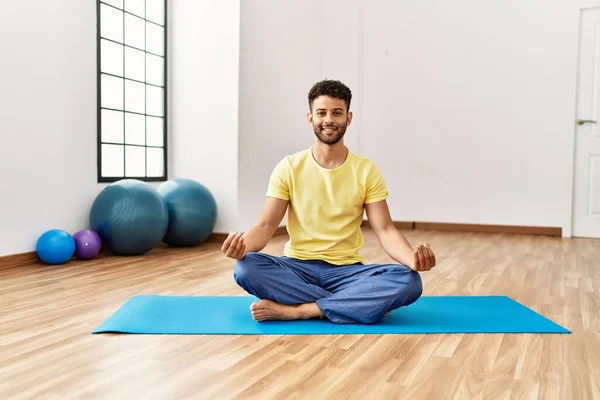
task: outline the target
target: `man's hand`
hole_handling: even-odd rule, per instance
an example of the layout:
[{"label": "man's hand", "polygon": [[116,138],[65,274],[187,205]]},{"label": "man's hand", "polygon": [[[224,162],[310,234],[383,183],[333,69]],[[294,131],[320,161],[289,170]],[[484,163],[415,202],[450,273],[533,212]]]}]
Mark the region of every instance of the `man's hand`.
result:
[{"label": "man's hand", "polygon": [[405,237],[397,230],[392,220],[386,200],[381,200],[383,201],[366,204],[365,207],[368,219],[381,245],[388,256],[399,263],[407,266],[415,271],[427,271],[434,267],[436,263],[434,255],[430,247],[429,243],[419,243],[414,251],[412,247]]},{"label": "man's hand", "polygon": [[430,247],[429,243],[422,243],[422,242],[417,245],[413,255],[413,263],[411,267],[414,271],[428,271],[436,265],[436,261],[435,256],[433,252]]},{"label": "man's hand", "polygon": [[246,250],[246,246],[243,238],[241,233],[231,232],[223,243],[222,248],[223,253],[228,257],[235,259],[241,259],[245,256]]}]

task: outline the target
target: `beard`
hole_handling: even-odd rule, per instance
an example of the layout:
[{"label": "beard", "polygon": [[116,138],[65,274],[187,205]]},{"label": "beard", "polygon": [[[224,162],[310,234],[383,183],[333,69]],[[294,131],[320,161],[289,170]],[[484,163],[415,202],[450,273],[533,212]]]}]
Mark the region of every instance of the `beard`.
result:
[{"label": "beard", "polygon": [[[337,143],[344,137],[347,127],[347,125],[339,126],[335,124],[330,124],[326,126],[322,125],[314,126],[314,132],[319,141],[325,144],[329,145],[333,145]],[[325,127],[335,129],[331,133],[325,134],[324,131]]]}]

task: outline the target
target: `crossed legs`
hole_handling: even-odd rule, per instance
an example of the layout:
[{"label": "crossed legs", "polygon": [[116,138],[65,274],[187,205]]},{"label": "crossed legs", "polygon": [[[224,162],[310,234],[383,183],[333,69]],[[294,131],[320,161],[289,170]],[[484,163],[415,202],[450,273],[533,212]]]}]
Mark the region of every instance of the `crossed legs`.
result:
[{"label": "crossed legs", "polygon": [[336,266],[320,261],[306,261],[285,257],[278,257],[256,252],[246,253],[243,259],[237,261],[234,270],[234,279],[243,289],[262,300],[251,305],[252,316],[259,321],[274,319],[306,319],[324,317],[335,323],[374,323],[382,319],[386,313],[403,306],[411,304],[421,296],[422,286],[420,275],[404,265],[394,264],[384,264]]}]

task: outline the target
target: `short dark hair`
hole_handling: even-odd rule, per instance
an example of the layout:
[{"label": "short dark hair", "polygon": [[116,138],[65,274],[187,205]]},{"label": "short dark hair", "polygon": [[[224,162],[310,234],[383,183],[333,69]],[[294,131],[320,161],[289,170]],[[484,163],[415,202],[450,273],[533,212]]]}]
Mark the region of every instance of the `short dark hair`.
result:
[{"label": "short dark hair", "polygon": [[321,96],[326,96],[339,99],[344,100],[346,104],[346,111],[349,111],[352,97],[351,91],[348,87],[338,80],[331,80],[327,79],[316,83],[313,85],[308,94],[309,108],[312,112],[312,106],[315,99]]}]

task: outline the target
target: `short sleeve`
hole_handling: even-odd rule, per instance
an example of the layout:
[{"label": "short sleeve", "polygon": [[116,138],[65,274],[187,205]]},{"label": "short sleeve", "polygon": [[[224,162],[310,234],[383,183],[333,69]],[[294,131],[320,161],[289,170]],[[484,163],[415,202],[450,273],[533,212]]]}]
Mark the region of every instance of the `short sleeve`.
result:
[{"label": "short sleeve", "polygon": [[268,189],[266,195],[270,197],[278,198],[286,201],[290,199],[289,182],[289,166],[285,159],[279,162],[274,169],[271,174],[268,185]]},{"label": "short sleeve", "polygon": [[389,195],[386,183],[381,172],[377,166],[374,163],[369,170],[367,177],[367,182],[365,204],[373,203],[385,200]]}]

